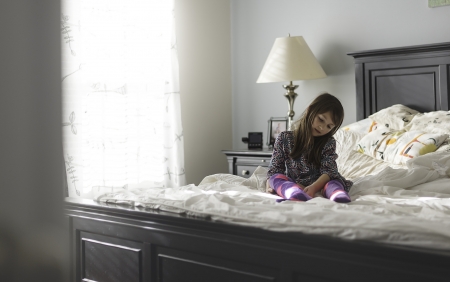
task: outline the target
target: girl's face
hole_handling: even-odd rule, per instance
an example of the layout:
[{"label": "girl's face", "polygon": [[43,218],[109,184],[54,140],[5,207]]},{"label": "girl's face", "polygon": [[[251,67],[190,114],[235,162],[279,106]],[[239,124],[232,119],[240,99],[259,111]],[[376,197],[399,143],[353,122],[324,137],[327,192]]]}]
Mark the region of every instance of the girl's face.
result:
[{"label": "girl's face", "polygon": [[316,137],[322,136],[330,132],[335,126],[332,120],[331,116],[331,112],[325,112],[327,113],[322,113],[317,115],[314,119],[312,126],[312,134],[315,138]]}]

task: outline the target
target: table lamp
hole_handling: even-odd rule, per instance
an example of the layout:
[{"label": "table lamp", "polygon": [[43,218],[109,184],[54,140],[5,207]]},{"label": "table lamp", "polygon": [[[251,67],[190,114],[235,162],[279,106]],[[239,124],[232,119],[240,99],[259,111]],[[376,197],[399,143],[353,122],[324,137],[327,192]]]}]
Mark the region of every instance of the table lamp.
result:
[{"label": "table lamp", "polygon": [[289,117],[288,124],[288,128],[291,129],[291,127],[295,113],[293,110],[294,101],[298,94],[294,91],[299,85],[293,85],[292,81],[297,80],[306,80],[322,78],[327,76],[302,36],[297,36],[291,37],[289,34],[289,37],[277,38],[276,39],[257,81],[257,83],[276,82],[289,82],[289,84],[282,87],[288,91],[284,95],[288,100],[289,111],[287,113]]}]

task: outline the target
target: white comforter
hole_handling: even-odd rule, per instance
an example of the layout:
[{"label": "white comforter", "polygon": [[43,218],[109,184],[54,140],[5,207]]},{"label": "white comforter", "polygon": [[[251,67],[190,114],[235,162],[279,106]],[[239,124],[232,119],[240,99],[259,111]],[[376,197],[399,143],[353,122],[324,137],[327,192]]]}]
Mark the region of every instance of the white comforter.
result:
[{"label": "white comforter", "polygon": [[145,207],[151,209],[190,214],[196,216],[209,217],[213,220],[253,226],[278,231],[297,231],[305,233],[330,235],[346,239],[356,239],[432,248],[450,249],[450,153],[433,154],[433,153],[410,160],[406,168],[398,169],[387,166],[369,176],[356,177],[350,192],[352,202],[348,204],[339,204],[318,196],[307,202],[295,202],[287,201],[276,203],[277,196],[264,193],[266,170],[260,166],[249,179],[227,174],[208,175],[198,186],[190,185],[178,188],[153,188],[115,191],[108,193],[101,193],[96,196],[97,201],[127,204]]}]

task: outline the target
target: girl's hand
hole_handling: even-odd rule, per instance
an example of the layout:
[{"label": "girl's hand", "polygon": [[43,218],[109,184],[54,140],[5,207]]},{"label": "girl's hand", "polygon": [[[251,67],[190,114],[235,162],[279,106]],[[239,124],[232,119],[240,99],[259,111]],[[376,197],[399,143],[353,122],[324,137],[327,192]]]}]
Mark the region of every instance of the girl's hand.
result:
[{"label": "girl's hand", "polygon": [[269,181],[266,181],[266,192],[272,194],[276,194],[275,190],[271,187],[270,188]]},{"label": "girl's hand", "polygon": [[305,187],[303,191],[308,195],[313,198],[314,198],[317,191],[312,187],[310,186],[306,186],[308,187]]}]

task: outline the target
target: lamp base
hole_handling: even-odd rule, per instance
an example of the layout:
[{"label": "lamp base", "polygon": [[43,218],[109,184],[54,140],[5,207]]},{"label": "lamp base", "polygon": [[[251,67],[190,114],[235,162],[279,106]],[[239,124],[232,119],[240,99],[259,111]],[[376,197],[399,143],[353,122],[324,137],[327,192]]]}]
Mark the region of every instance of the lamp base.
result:
[{"label": "lamp base", "polygon": [[291,130],[291,127],[293,122],[293,118],[295,114],[294,110],[293,109],[294,102],[296,98],[298,95],[294,90],[299,86],[297,85],[293,85],[292,81],[291,80],[289,85],[283,85],[283,88],[287,90],[287,92],[283,95],[287,98],[288,102],[289,110],[287,113],[288,117],[289,117],[288,122],[288,129]]}]

